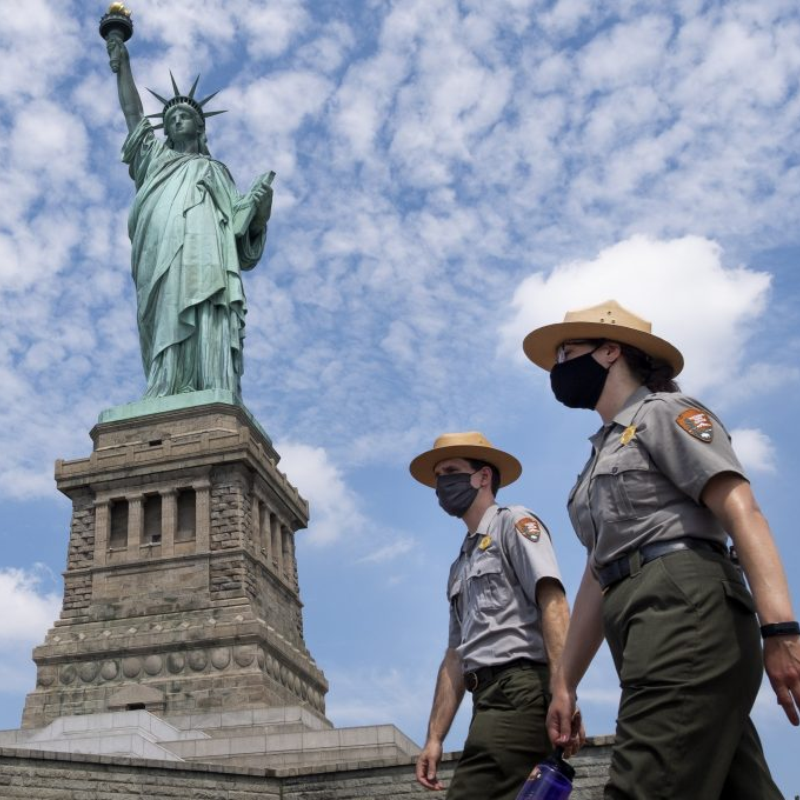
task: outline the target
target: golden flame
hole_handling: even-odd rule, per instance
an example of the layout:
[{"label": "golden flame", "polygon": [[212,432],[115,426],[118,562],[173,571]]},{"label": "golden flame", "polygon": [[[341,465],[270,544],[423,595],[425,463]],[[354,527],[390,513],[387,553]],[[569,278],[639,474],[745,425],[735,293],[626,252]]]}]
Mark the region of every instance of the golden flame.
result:
[{"label": "golden flame", "polygon": [[130,17],[131,11],[125,7],[123,3],[119,2],[112,2],[109,7],[108,13],[113,14],[120,14]]}]

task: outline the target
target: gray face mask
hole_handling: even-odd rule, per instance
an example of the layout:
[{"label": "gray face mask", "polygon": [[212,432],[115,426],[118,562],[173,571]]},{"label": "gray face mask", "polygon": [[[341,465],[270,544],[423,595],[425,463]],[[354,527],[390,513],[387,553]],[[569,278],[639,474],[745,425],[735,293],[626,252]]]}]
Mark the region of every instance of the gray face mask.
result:
[{"label": "gray face mask", "polygon": [[438,476],[436,482],[436,492],[440,506],[448,514],[459,518],[465,515],[478,495],[479,490],[473,487],[470,482],[470,478],[474,473],[457,473]]}]

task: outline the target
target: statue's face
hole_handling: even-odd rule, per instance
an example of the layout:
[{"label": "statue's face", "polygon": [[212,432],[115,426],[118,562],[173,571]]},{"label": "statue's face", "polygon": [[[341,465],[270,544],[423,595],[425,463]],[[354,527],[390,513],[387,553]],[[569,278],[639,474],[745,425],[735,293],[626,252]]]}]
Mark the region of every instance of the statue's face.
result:
[{"label": "statue's face", "polygon": [[165,127],[168,138],[176,145],[188,142],[197,142],[201,128],[201,122],[196,112],[188,106],[178,105],[169,111],[165,121]]}]

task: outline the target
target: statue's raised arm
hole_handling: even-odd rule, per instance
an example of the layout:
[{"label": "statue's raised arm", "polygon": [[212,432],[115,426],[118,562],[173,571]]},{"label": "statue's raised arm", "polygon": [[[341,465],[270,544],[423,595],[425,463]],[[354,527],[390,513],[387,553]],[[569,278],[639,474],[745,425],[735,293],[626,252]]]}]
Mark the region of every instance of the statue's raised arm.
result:
[{"label": "statue's raised arm", "polygon": [[143,107],[141,99],[133,78],[127,47],[120,39],[114,37],[107,40],[107,48],[110,58],[112,71],[116,71],[119,100],[129,131],[133,131],[143,117]]},{"label": "statue's raised arm", "polygon": [[119,102],[125,117],[129,132],[134,130],[143,117],[143,107],[139,93],[133,79],[128,51],[125,42],[132,35],[133,27],[129,12],[122,3],[112,3],[107,14],[101,20],[100,31],[106,43],[111,71],[117,74]]}]

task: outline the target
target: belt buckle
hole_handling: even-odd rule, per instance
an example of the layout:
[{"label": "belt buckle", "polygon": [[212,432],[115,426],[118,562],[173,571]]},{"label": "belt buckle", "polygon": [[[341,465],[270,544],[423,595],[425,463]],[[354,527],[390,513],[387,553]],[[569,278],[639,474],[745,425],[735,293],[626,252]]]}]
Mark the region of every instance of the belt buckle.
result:
[{"label": "belt buckle", "polygon": [[464,675],[465,687],[469,692],[473,692],[478,689],[479,683],[478,676],[476,672],[469,672]]}]

